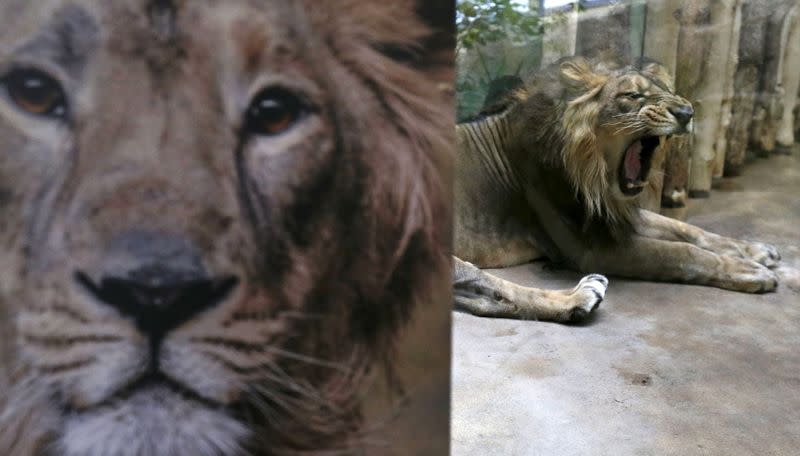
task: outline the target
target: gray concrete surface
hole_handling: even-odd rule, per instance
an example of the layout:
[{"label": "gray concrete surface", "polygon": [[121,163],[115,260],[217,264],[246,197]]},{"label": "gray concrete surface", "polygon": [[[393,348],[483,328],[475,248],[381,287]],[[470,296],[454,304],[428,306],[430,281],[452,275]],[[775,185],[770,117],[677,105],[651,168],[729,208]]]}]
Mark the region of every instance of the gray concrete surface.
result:
[{"label": "gray concrete surface", "polygon": [[[719,234],[769,242],[777,246],[783,256],[779,291],[763,295],[748,295],[706,287],[612,279],[605,299],[593,321],[578,327],[539,322],[481,318],[454,312],[452,416],[452,455],[800,455],[800,274],[796,268],[800,267],[800,149],[792,156],[776,156],[747,165],[742,176],[721,182],[708,200],[692,200],[688,221]],[[545,287],[571,287],[581,275],[544,269],[542,263],[533,263],[498,272],[501,276],[525,285]]]}]

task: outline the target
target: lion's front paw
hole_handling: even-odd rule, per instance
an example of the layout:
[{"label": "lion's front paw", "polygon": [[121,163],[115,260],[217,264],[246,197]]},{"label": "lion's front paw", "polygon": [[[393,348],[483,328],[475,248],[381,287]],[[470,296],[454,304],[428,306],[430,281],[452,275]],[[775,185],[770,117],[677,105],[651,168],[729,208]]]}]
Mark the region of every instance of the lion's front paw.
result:
[{"label": "lion's front paw", "polygon": [[745,250],[749,258],[769,268],[773,268],[777,266],[781,259],[781,257],[777,249],[770,244],[758,242],[748,242]]},{"label": "lion's front paw", "polygon": [[774,272],[758,262],[752,260],[732,258],[725,266],[724,279],[720,281],[720,287],[732,290],[753,293],[762,293],[774,291],[778,285],[778,277]]},{"label": "lion's front paw", "polygon": [[570,303],[572,304],[569,314],[568,321],[573,322],[577,322],[585,320],[599,305],[603,301],[608,284],[608,280],[605,276],[597,274],[591,274],[583,278],[572,291]]}]

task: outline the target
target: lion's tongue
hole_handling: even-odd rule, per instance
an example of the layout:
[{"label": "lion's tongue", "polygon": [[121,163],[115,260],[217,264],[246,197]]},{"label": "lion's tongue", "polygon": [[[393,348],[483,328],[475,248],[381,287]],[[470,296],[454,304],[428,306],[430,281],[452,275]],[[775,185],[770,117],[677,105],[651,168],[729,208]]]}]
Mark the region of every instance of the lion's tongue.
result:
[{"label": "lion's tongue", "polygon": [[640,161],[642,145],[640,141],[636,141],[630,145],[626,151],[624,166],[625,177],[631,182],[635,182],[640,175],[641,167],[641,159]]}]

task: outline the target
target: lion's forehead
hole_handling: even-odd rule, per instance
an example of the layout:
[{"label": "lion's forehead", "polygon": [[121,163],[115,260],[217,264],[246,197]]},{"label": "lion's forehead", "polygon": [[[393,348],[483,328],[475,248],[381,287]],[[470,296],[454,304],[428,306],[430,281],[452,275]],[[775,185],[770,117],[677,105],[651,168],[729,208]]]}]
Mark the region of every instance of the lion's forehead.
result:
[{"label": "lion's forehead", "polygon": [[[144,59],[148,66],[166,76],[177,73],[173,65],[188,61],[201,62],[253,72],[262,69],[265,56],[272,55],[283,60],[270,62],[277,68],[289,57],[297,57],[320,29],[300,22],[311,20],[301,7],[288,1],[255,2],[251,1],[225,2],[194,1],[190,2],[133,0],[117,2],[85,0],[65,4],[61,1],[21,3],[19,14],[0,17],[0,58],[25,56],[34,64],[42,63],[56,65],[74,79],[82,77],[81,71],[90,60],[101,58],[100,54],[133,62]],[[303,31],[304,40],[297,40],[298,29]]]},{"label": "lion's forehead", "polygon": [[623,93],[636,93],[644,95],[647,99],[645,105],[660,105],[667,106],[688,104],[688,101],[673,92],[668,88],[663,86],[663,81],[654,80],[647,76],[637,73],[627,73],[617,77],[614,82],[612,93],[618,94]]},{"label": "lion's forehead", "polygon": [[638,73],[628,73],[620,76],[616,79],[615,90],[618,93],[626,93],[630,92],[643,94],[645,96],[670,94],[670,92],[659,85],[658,83],[643,75]]}]

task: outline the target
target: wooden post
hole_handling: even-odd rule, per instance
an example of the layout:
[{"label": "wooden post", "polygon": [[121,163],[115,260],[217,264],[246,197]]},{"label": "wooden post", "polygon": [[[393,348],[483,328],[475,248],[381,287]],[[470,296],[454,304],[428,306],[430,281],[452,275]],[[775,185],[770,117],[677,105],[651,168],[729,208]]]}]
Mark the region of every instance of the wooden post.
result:
[{"label": "wooden post", "polygon": [[696,38],[704,41],[700,46],[708,50],[702,59],[695,60],[695,64],[703,67],[703,75],[699,81],[692,99],[695,111],[695,141],[692,153],[689,180],[689,197],[708,197],[710,193],[715,153],[714,144],[721,114],[722,104],[722,96],[725,86],[725,72],[730,55],[731,35],[734,24],[737,0],[716,0],[711,2],[688,2],[704,6],[708,15],[708,19],[698,17],[698,32]]},{"label": "wooden post", "polygon": [[629,14],[629,39],[630,55],[635,58],[640,57],[644,55],[644,36],[646,28],[647,12],[647,5],[645,0],[630,0],[631,4]]},{"label": "wooden post", "polygon": [[800,91],[798,91],[796,102],[797,103],[793,111],[794,113],[794,135],[796,143],[800,143]]},{"label": "wooden post", "polygon": [[755,110],[758,93],[760,86],[760,73],[764,65],[765,57],[767,23],[771,9],[772,0],[748,0],[743,3],[738,49],[738,63],[734,77],[734,84],[730,123],[727,129],[727,148],[723,172],[724,176],[736,176],[740,174],[745,161],[747,151],[750,141],[750,134],[754,120]]},{"label": "wooden post", "polygon": [[[662,149],[655,156],[658,160],[652,164],[651,184],[642,196],[642,207],[681,219],[682,213],[679,209],[684,207],[686,198],[685,183],[677,190],[675,186],[676,180],[673,168],[678,160],[688,161],[688,150],[677,150],[678,147],[687,147],[686,142],[672,138],[661,145]],[[668,69],[674,86],[678,53],[678,44],[680,24],[676,16],[684,0],[648,0],[646,7],[645,33],[643,47],[643,55],[658,61]]]},{"label": "wooden post", "polygon": [[661,196],[661,213],[667,216],[681,220],[685,220],[687,215],[687,202],[688,166],[693,145],[693,135],[685,135],[672,137],[665,146],[664,155],[665,159],[663,175],[663,186]]},{"label": "wooden post", "polygon": [[734,86],[735,74],[738,61],[739,35],[740,36],[742,13],[742,2],[739,0],[735,0],[733,24],[727,38],[730,44],[724,73],[722,76],[724,79],[719,123],[715,132],[714,155],[714,160],[712,166],[712,178],[721,178],[723,173],[727,148],[727,131],[731,123],[732,111],[732,100],[734,93]]},{"label": "wooden post", "polygon": [[568,6],[566,11],[562,14],[551,12],[545,17],[545,22],[544,33],[542,39],[542,59],[541,66],[543,67],[555,62],[561,57],[574,55],[576,50],[576,42],[578,15],[577,2]]},{"label": "wooden post", "polygon": [[798,100],[798,89],[800,89],[800,0],[791,8],[786,20],[787,36],[785,51],[781,67],[781,84],[783,88],[783,96],[779,103],[783,104],[780,110],[782,114],[778,123],[775,151],[779,153],[791,153],[795,139],[794,132],[794,110]]},{"label": "wooden post", "polygon": [[[796,0],[769,1],[770,15],[767,24],[765,54],[765,59],[761,74],[761,83],[759,89],[750,139],[751,145],[759,156],[765,157],[774,151],[778,120],[782,115],[781,111],[783,107],[782,99],[784,94],[781,80],[783,61],[788,41],[788,33],[791,27],[790,11],[796,4]],[[793,47],[798,43],[791,43]]]},{"label": "wooden post", "polygon": [[591,57],[611,51],[624,58],[639,57],[639,55],[633,56],[631,51],[630,28],[630,17],[632,6],[628,3],[612,3],[608,5],[594,7],[581,12],[578,19],[576,42],[576,54]]},{"label": "wooden post", "polygon": [[683,0],[648,0],[646,16],[646,35],[644,41],[644,55],[658,61],[667,68],[673,78],[674,83],[677,66],[680,25],[678,18]]},{"label": "wooden post", "polygon": [[[703,74],[705,57],[708,52],[708,44],[703,38],[702,30],[708,27],[710,22],[710,0],[699,0],[688,2],[682,2],[682,7],[674,12],[675,16],[679,23],[678,40],[674,72],[676,92],[693,102]],[[673,211],[669,216],[685,217],[690,162],[694,139],[694,134],[672,138],[666,151],[662,197],[662,206],[665,211]]]}]

